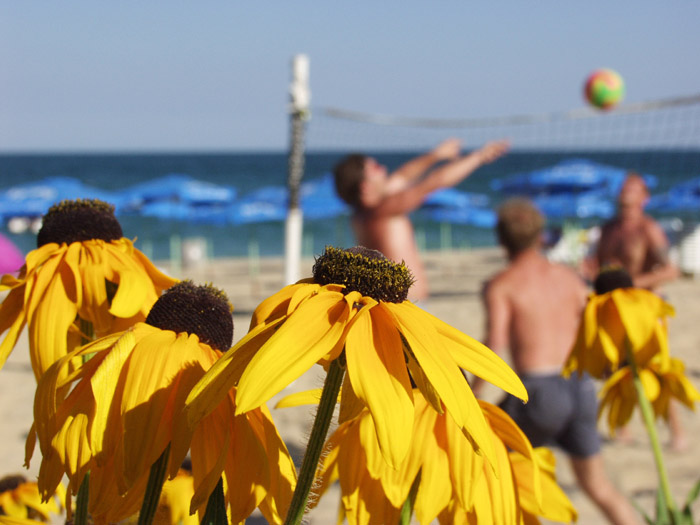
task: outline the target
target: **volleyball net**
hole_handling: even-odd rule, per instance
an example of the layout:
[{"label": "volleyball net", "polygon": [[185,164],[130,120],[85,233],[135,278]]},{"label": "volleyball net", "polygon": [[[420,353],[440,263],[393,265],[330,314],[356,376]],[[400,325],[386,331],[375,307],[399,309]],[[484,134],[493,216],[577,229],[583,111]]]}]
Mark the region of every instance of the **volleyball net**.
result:
[{"label": "volleyball net", "polygon": [[[576,158],[650,175],[656,180],[651,193],[660,196],[677,185],[697,178],[700,182],[700,94],[644,102],[621,104],[608,112],[589,107],[558,112],[485,118],[424,118],[370,113],[332,107],[314,107],[307,128],[305,141],[307,153],[336,153],[363,152],[398,161],[426,151],[448,137],[461,138],[465,150],[476,148],[491,140],[506,139],[511,142],[511,153],[484,168],[459,186],[466,191],[486,191],[497,197],[490,184],[495,179],[549,167],[567,159]],[[428,245],[428,249],[455,245],[459,247],[493,243],[492,232],[483,235],[471,228],[461,235],[457,224],[447,232],[445,224],[439,226],[418,222],[418,230],[428,230],[426,243],[435,238],[443,239],[438,244]],[[684,231],[676,230],[677,235],[684,235],[700,221],[700,184],[698,184],[696,208],[687,203],[682,209],[671,206],[650,212],[661,220],[681,217]],[[588,221],[577,221],[585,226],[601,222],[601,217],[593,217]],[[398,167],[385,160],[390,168]]]},{"label": "volleyball net", "polygon": [[591,108],[583,108],[559,112],[486,118],[464,118],[444,119],[375,114],[330,107],[314,108],[313,119],[306,139],[309,151],[340,150],[351,148],[374,150],[413,151],[430,147],[447,135],[461,137],[467,145],[505,137],[511,141],[515,149],[529,151],[543,150],[572,151],[601,150],[629,150],[633,152],[658,149],[689,150],[700,150],[700,94],[696,95],[620,105],[613,110],[603,111]]}]

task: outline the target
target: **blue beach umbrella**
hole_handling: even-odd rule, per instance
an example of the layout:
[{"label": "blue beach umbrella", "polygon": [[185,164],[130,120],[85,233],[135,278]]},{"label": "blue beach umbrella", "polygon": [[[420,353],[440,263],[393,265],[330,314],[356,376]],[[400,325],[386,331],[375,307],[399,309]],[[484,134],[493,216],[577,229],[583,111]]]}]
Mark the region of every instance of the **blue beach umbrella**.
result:
[{"label": "blue beach umbrella", "polygon": [[304,217],[310,220],[315,220],[332,218],[349,213],[350,209],[348,205],[341,199],[337,195],[332,174],[327,174],[319,178],[303,183],[300,188],[300,202]]},{"label": "blue beach umbrella", "polygon": [[700,177],[693,178],[673,185],[666,193],[652,196],[647,206],[647,210],[666,213],[685,212],[691,211],[697,213],[700,209]]},{"label": "blue beach umbrella", "polygon": [[[550,167],[512,175],[492,181],[491,188],[505,195],[522,195],[527,196],[569,194],[574,195],[591,191],[599,191],[608,198],[614,198],[618,193],[629,170],[624,168],[607,165],[580,158],[573,158],[565,160]],[[658,181],[654,175],[642,175],[648,187],[652,188],[656,186]]]},{"label": "blue beach umbrella", "polygon": [[461,191],[454,188],[444,188],[430,194],[423,203],[423,207],[484,207],[489,205],[490,200],[487,194],[475,193]]},{"label": "blue beach umbrella", "polygon": [[494,227],[496,220],[496,216],[493,210],[489,207],[490,199],[486,194],[465,192],[452,188],[446,188],[432,193],[425,200],[421,208],[421,213],[429,219],[436,222],[468,225],[486,228]]},{"label": "blue beach umbrella", "polygon": [[[229,209],[229,220],[235,224],[241,224],[257,222],[282,221],[286,219],[288,203],[288,188],[284,186],[266,186],[253,191],[236,200]],[[337,196],[332,178],[327,175],[322,177],[305,182],[300,187],[300,205],[305,219],[312,220],[319,220],[332,218],[349,212],[349,207]]]},{"label": "blue beach umbrella", "polygon": [[80,180],[68,177],[50,177],[34,182],[12,186],[0,191],[0,218],[7,220],[16,217],[23,217],[32,218],[39,217],[45,214],[51,206],[65,199],[99,199],[112,204],[119,208],[121,204],[121,199],[118,193],[110,192],[85,185]]},{"label": "blue beach umbrella", "polygon": [[265,222],[284,221],[286,217],[287,189],[282,186],[266,186],[252,192],[238,199],[228,208],[227,213],[228,221],[234,224],[249,224],[261,222]]},{"label": "blue beach umbrella", "polygon": [[200,180],[184,174],[170,174],[125,188],[120,193],[122,197],[124,211],[138,213],[144,206],[154,202],[174,202],[192,206],[225,206],[233,202],[236,196],[236,189],[230,186],[220,185]]},{"label": "blue beach umbrella", "polygon": [[483,228],[494,228],[497,219],[496,214],[491,208],[466,206],[467,207],[441,207],[426,209],[427,215],[430,219],[437,222],[476,226]]}]

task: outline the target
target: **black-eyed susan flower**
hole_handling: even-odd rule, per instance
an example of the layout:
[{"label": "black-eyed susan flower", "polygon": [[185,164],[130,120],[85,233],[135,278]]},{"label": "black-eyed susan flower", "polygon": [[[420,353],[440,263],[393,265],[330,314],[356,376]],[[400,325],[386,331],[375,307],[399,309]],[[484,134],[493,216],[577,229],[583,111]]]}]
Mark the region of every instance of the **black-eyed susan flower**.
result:
[{"label": "black-eyed susan flower", "polygon": [[[632,351],[638,364],[645,363],[657,355],[667,362],[669,354],[667,335],[667,317],[674,315],[674,309],[659,296],[645,289],[631,287],[631,281],[624,271],[615,269],[603,271],[596,281],[596,292],[590,295],[581,320],[576,341],[564,369],[566,376],[575,370],[581,373],[585,371],[597,378],[601,378],[618,369],[627,360],[627,350]],[[625,286],[625,279],[629,280],[629,285]]]},{"label": "black-eyed susan flower", "polygon": [[65,496],[65,489],[59,483],[53,496],[43,502],[36,482],[31,482],[21,475],[10,475],[0,478],[0,515],[8,516],[14,518],[28,520],[37,520],[45,523],[52,519],[52,515],[57,516],[62,513]]},{"label": "black-eyed susan flower", "polygon": [[81,344],[81,319],[91,323],[97,337],[125,329],[138,321],[143,321],[162,291],[177,281],[161,273],[128,239],[123,237],[121,227],[114,215],[114,206],[96,200],[62,201],[52,207],[45,216],[37,240],[37,249],[29,253],[18,278],[8,275],[3,276],[0,291],[10,290],[0,308],[0,334],[7,331],[0,347],[0,367],[3,365],[25,326],[28,330],[31,362],[37,380],[51,364]]},{"label": "black-eyed susan flower", "polygon": [[[190,431],[181,415],[184,401],[191,388],[231,345],[233,334],[232,309],[224,294],[211,286],[198,286],[185,280],[168,289],[153,306],[144,324],[140,322],[124,332],[107,336],[67,354],[48,369],[39,383],[35,400],[35,423],[43,456],[39,479],[41,491],[47,494],[64,473],[69,477],[71,491],[76,492],[89,470],[89,512],[97,522],[112,522],[126,518],[139,508],[151,465],[170,450],[168,471],[175,476],[182,461],[190,448],[195,489],[191,511],[202,510],[222,474],[227,482],[227,498],[233,522],[243,521],[258,506],[271,521],[278,521],[292,494],[295,474],[293,463],[265,407],[239,416],[235,415],[235,391],[231,391],[210,415]],[[87,354],[94,355],[63,381],[63,370],[73,358]],[[64,399],[55,393],[67,387],[72,389]]]},{"label": "black-eyed susan flower", "polygon": [[[402,507],[413,489],[415,493],[414,511],[417,521],[422,524],[432,523],[436,518],[442,523],[523,523],[523,514],[534,509],[537,515],[552,517],[567,515],[572,516],[572,506],[561,490],[550,500],[543,493],[554,482],[548,464],[534,452],[528,440],[513,421],[503,411],[485,402],[479,402],[488,423],[489,437],[493,442],[495,451],[492,461],[488,462],[476,452],[473,444],[446,413],[437,414],[418,390],[414,390],[415,416],[410,448],[404,460],[394,469],[384,461],[374,436],[373,419],[365,408],[357,417],[340,425],[327,441],[326,454],[320,468],[318,491],[322,494],[336,479],[340,482],[342,515],[350,524],[397,523]],[[296,396],[294,402],[304,401],[304,396]],[[291,406],[286,398],[280,406]],[[521,504],[521,491],[526,501]],[[313,394],[305,400],[313,402]]]},{"label": "black-eyed susan flower", "polygon": [[400,464],[410,447],[414,416],[413,380],[436,413],[447,410],[456,423],[487,453],[492,448],[485,419],[460,369],[465,369],[526,400],[527,393],[517,376],[496,354],[480,343],[429,314],[406,299],[412,278],[405,265],[391,262],[377,251],[360,248],[345,250],[328,247],[314,264],[313,277],[286,287],[261,303],[254,312],[249,333],[212,368],[195,388],[187,402],[190,422],[195,422],[210,411],[233,386],[237,385],[237,413],[244,413],[261,405],[317,363],[325,365],[343,356],[347,372],[341,400],[341,419],[350,417],[366,406],[374,422],[374,428],[383,457],[393,466]]}]

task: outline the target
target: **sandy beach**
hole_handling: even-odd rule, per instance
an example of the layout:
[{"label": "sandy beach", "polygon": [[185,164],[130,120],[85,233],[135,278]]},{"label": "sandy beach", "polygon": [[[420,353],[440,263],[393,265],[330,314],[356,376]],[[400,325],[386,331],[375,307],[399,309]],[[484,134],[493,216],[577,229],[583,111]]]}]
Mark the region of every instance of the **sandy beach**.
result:
[{"label": "sandy beach", "polygon": [[[495,248],[470,251],[432,252],[424,255],[432,293],[428,308],[433,314],[473,337],[481,338],[483,334],[484,314],[480,301],[480,288],[485,279],[505,264],[501,251]],[[221,259],[186,268],[173,269],[172,274],[199,283],[209,282],[225,291],[234,305],[234,341],[246,334],[252,312],[259,302],[283,286],[283,260],[275,258],[253,261],[246,259]],[[32,407],[35,384],[28,357],[26,335],[19,344],[0,373],[0,436],[3,446],[0,452],[0,475],[23,472],[31,478],[37,475],[40,458],[35,457],[28,471],[23,468],[24,442],[32,421]],[[639,416],[635,415],[630,426],[633,442],[629,444],[604,441],[603,454],[609,474],[625,495],[647,511],[652,511],[655,497],[656,475],[652,455]],[[687,375],[695,385],[700,385],[700,329],[698,322],[700,311],[700,280],[686,277],[666,286],[667,298],[677,311],[670,324],[670,341],[671,353],[685,362]],[[690,489],[700,476],[700,445],[695,438],[700,432],[700,416],[682,407],[682,418],[690,440],[689,450],[683,453],[665,452],[673,490],[677,502],[682,503]],[[309,407],[278,410],[273,408],[276,398],[269,404],[278,427],[293,454],[300,461],[312,414]],[[557,471],[560,482],[579,511],[579,524],[593,524],[601,522],[601,517],[582,492],[577,488],[565,456],[557,452]],[[308,524],[335,523],[338,494],[336,489],[322,499],[318,507],[308,515]],[[281,395],[321,386],[320,366],[315,368],[285,390]],[[486,390],[489,401],[497,401],[501,394],[496,388]],[[668,439],[668,428],[660,422],[658,428],[664,444]],[[306,275],[310,274],[313,260],[305,260],[302,265]],[[248,523],[265,523],[260,517],[252,516]],[[608,430],[601,425],[600,430],[605,434]],[[700,512],[700,506],[696,505],[696,513]]]}]

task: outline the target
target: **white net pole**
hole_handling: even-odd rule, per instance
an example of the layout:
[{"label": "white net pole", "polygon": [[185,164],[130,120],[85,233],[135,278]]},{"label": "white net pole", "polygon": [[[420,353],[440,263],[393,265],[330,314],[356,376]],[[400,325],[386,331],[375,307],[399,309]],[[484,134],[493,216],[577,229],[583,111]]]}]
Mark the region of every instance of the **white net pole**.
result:
[{"label": "white net pole", "polygon": [[288,173],[289,204],[285,227],[285,284],[290,284],[299,280],[300,274],[303,231],[303,215],[299,200],[299,191],[304,169],[304,126],[309,116],[310,91],[309,86],[309,61],[306,55],[301,54],[294,57],[292,63],[292,80],[290,88],[291,101],[290,106],[291,130]]}]

